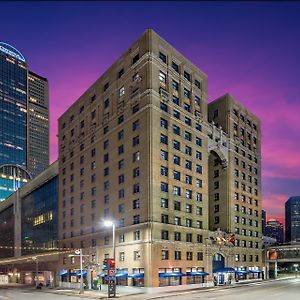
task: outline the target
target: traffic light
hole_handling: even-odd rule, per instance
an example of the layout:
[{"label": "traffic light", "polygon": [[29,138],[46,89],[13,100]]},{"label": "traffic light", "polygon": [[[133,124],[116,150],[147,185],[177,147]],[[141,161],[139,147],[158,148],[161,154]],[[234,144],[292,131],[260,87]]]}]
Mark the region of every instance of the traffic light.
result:
[{"label": "traffic light", "polygon": [[103,262],[103,270],[108,270],[109,268],[108,259],[104,259]]},{"label": "traffic light", "polygon": [[108,263],[109,269],[114,269],[115,267],[115,259],[108,259]]}]

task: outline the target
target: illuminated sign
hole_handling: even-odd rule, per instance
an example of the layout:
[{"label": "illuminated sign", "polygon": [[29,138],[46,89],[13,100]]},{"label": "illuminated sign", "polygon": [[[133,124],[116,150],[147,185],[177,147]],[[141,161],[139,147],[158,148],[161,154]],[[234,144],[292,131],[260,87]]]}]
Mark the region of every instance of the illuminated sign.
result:
[{"label": "illuminated sign", "polygon": [[3,42],[0,42],[0,51],[22,62],[26,62],[26,61],[23,55],[16,49],[10,45]]}]

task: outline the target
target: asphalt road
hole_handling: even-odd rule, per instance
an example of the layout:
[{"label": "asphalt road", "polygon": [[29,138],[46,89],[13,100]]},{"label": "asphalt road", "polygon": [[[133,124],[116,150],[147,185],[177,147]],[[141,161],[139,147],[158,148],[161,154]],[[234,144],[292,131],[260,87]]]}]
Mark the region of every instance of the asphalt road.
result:
[{"label": "asphalt road", "polygon": [[[210,290],[190,291],[157,295],[137,295],[124,297],[124,299],[132,300],[136,299],[140,300],[151,299],[163,299],[182,300],[199,299],[222,300],[300,300],[300,278],[297,279],[281,280],[269,282],[255,283],[244,285],[240,285],[235,287],[211,289]],[[89,298],[67,295],[61,295],[26,289],[0,289],[0,300],[74,300],[87,299]]]},{"label": "asphalt road", "polygon": [[179,295],[173,295],[169,297],[164,297],[159,299],[168,299],[166,298],[177,300],[203,299],[218,300],[300,300],[300,279],[298,278],[296,279],[282,280],[267,282],[257,283],[253,283],[249,285],[242,286],[238,286],[231,288],[224,288],[200,292],[194,291],[189,292],[187,291]]}]

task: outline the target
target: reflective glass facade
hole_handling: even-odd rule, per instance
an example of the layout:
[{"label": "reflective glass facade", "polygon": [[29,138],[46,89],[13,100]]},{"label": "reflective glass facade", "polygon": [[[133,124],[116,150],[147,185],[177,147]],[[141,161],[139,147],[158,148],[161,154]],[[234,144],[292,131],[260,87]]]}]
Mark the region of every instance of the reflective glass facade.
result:
[{"label": "reflective glass facade", "polygon": [[[14,248],[13,250],[14,244],[14,220],[13,205],[12,205],[0,212],[0,258],[10,257],[14,256]],[[3,246],[6,247],[10,247],[8,248],[2,248]]]},{"label": "reflective glass facade", "polygon": [[[51,248],[57,246],[58,232],[57,218],[58,216],[58,176],[56,176],[45,183],[22,199],[21,206],[22,223],[21,228],[21,242],[23,247],[36,247]],[[27,254],[41,252],[40,250],[22,249],[22,255]]]},{"label": "reflective glass facade", "polygon": [[[26,169],[27,165],[27,89],[27,78],[28,70],[22,55],[14,48],[4,43],[0,43],[0,168],[4,165],[18,165]],[[15,185],[13,181],[10,182],[11,177],[8,176],[0,181],[0,201],[13,192],[14,185]],[[0,173],[1,177],[8,174]]]}]

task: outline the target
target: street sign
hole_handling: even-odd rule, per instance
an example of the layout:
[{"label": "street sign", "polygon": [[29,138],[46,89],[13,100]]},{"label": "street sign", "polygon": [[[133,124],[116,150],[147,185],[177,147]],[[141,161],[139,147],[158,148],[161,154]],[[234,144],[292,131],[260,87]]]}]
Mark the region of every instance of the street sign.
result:
[{"label": "street sign", "polygon": [[109,269],[108,276],[111,277],[115,276],[115,269]]}]

